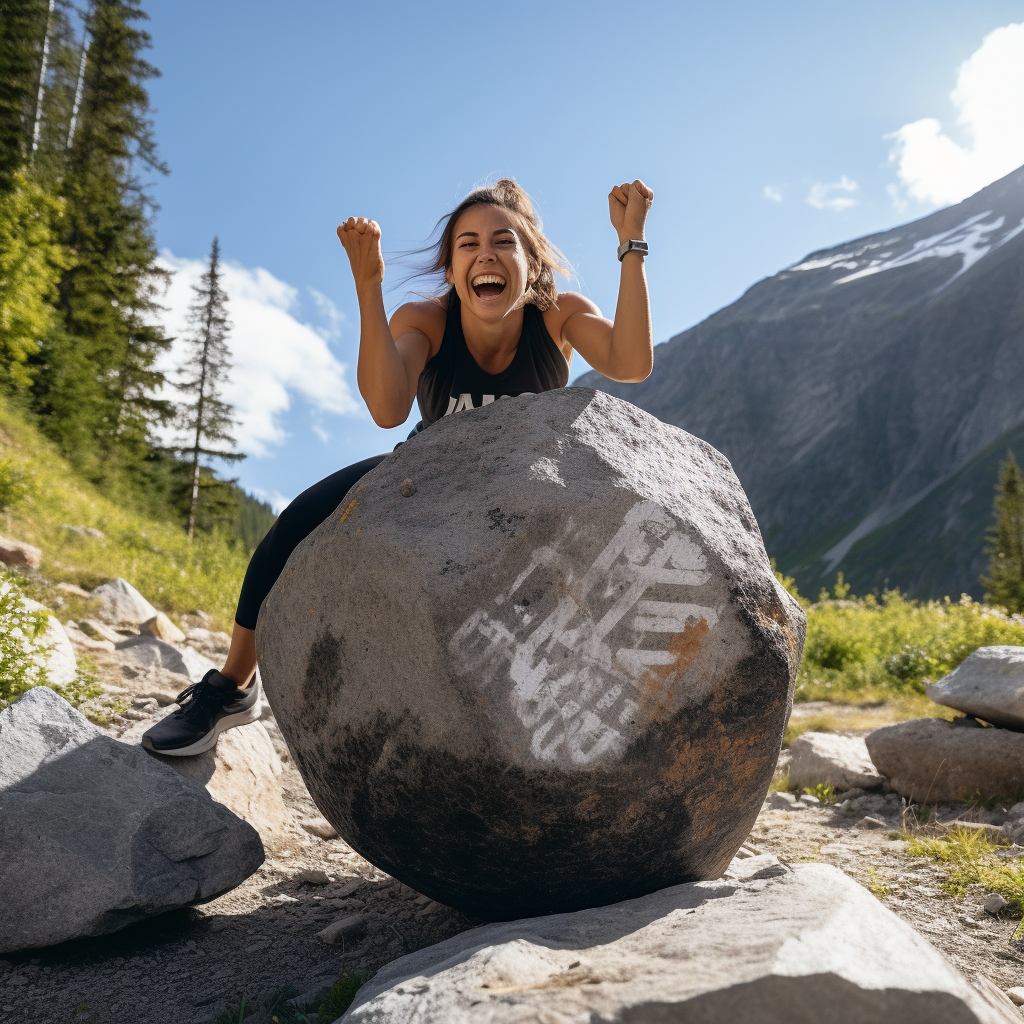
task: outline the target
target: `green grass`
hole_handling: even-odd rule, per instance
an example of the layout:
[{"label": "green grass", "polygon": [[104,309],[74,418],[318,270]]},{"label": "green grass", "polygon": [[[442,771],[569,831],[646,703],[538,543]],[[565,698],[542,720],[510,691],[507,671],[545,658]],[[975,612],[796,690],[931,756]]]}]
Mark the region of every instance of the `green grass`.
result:
[{"label": "green grass", "polygon": [[907,841],[906,856],[926,858],[943,865],[942,890],[949,895],[959,897],[965,895],[971,887],[981,886],[988,892],[998,892],[1008,903],[1007,912],[1018,916],[1024,913],[1024,865],[1000,863],[996,855],[998,847],[979,831],[953,828],[944,836],[904,833],[902,837]]},{"label": "green grass", "polygon": [[[348,1009],[359,989],[372,975],[361,972],[355,972],[341,975],[326,994],[302,1009],[289,1005],[288,1000],[300,993],[292,987],[285,987],[275,992],[263,1006],[260,1018],[278,1024],[306,1024],[314,1019],[320,1024],[331,1024]],[[217,1018],[217,1024],[240,1024],[248,1016],[260,1009],[258,1001],[248,1001],[242,996],[238,1001],[227,1008]]]},{"label": "green grass", "polygon": [[[0,399],[0,457],[7,475],[15,474],[24,484],[23,493],[0,519],[0,533],[34,545],[43,551],[42,574],[49,582],[72,582],[88,589],[121,575],[158,608],[174,616],[201,610],[213,616],[215,628],[229,629],[248,558],[242,545],[221,534],[199,534],[191,546],[179,524],[158,521],[118,504],[116,494],[107,495],[82,480],[48,442],[4,400]],[[58,593],[27,580],[27,593],[50,606]],[[63,621],[86,609],[65,595],[64,608],[55,609]],[[75,536],[65,526],[93,527],[103,532],[103,539]]]},{"label": "green grass", "polygon": [[887,591],[880,597],[853,598],[840,574],[832,594],[822,593],[818,602],[807,606],[807,638],[795,690],[794,700],[866,703],[923,696],[926,683],[935,682],[954,669],[978,647],[1004,644],[1024,646],[1024,622],[964,596],[956,601],[949,600],[920,602],[909,600],[896,591]]}]

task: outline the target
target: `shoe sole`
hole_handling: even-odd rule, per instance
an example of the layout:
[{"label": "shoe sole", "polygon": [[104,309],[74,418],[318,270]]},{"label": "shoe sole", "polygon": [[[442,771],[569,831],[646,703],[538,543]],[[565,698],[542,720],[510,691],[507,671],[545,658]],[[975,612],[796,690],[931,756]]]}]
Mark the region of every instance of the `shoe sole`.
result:
[{"label": "shoe sole", "polygon": [[259,720],[260,716],[259,696],[250,708],[234,714],[225,716],[219,720],[211,731],[193,743],[185,747],[161,750],[144,743],[147,748],[153,752],[165,756],[192,756],[203,753],[211,749],[216,745],[219,734],[232,728],[252,723]]}]

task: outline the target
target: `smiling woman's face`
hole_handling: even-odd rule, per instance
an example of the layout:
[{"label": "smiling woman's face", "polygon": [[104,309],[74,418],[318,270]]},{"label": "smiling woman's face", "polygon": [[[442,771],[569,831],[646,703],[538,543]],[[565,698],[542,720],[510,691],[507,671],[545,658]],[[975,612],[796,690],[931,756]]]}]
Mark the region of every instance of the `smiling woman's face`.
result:
[{"label": "smiling woman's face", "polygon": [[522,305],[528,286],[528,262],[526,252],[513,222],[505,211],[493,205],[478,204],[467,209],[458,219],[453,233],[452,265],[448,273],[449,284],[454,285],[462,304],[483,320],[495,322]]}]

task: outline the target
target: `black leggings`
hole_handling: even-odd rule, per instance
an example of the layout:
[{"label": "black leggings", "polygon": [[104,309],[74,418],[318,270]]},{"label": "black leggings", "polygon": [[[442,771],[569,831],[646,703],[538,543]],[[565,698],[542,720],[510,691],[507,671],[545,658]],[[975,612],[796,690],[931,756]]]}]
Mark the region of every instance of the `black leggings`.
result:
[{"label": "black leggings", "polygon": [[255,630],[260,607],[283,570],[288,558],[297,545],[334,512],[346,494],[358,480],[382,461],[387,455],[379,455],[367,459],[338,471],[304,491],[285,508],[259,545],[251,558],[242,586],[234,622],[247,629]]}]

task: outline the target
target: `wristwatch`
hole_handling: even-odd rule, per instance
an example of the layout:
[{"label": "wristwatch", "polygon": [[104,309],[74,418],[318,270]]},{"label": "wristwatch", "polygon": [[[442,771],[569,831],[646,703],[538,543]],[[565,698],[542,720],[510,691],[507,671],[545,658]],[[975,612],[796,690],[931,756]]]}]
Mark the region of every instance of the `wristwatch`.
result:
[{"label": "wristwatch", "polygon": [[621,244],[617,249],[617,256],[619,261],[622,261],[626,253],[633,251],[639,251],[645,258],[649,253],[648,243],[644,240],[630,239]]}]

